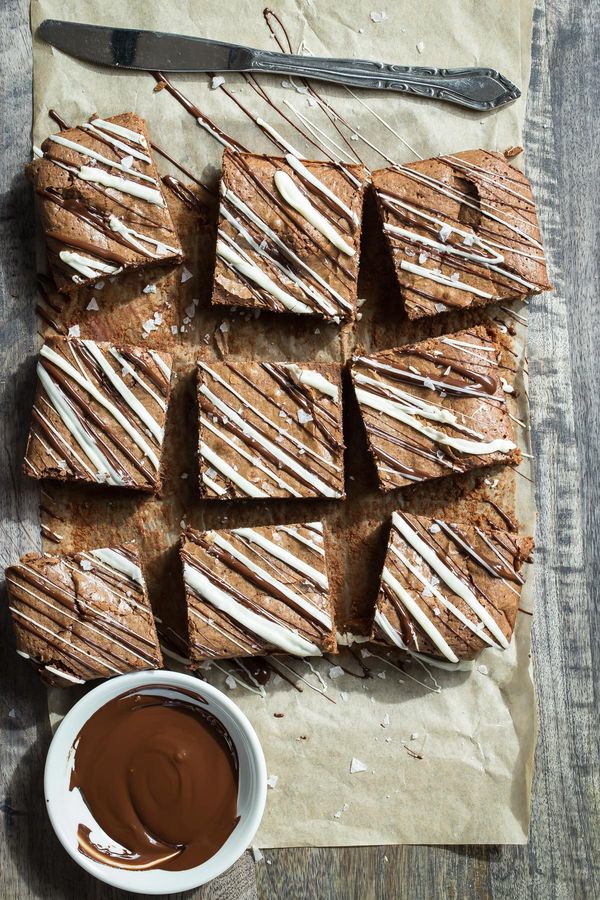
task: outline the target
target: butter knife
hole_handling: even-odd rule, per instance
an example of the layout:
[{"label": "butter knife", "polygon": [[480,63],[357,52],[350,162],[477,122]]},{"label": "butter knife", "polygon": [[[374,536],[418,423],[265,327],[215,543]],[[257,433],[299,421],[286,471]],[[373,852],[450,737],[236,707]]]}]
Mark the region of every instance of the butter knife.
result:
[{"label": "butter knife", "polygon": [[38,36],[58,49],[83,61],[111,67],[136,70],[172,72],[244,72],[277,74],[312,79],[361,88],[396,91],[415,96],[451,102],[478,111],[494,110],[518,98],[521,91],[499,72],[490,68],[472,68],[456,69],[404,66],[362,60],[321,58],[266,51],[208,39],[161,32],[105,27],[73,22],[47,19],[38,27]]}]

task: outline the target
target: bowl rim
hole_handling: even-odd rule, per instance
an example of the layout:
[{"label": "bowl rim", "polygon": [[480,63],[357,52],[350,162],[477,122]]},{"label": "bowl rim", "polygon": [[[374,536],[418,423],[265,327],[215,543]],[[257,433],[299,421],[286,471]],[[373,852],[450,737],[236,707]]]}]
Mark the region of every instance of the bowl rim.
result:
[{"label": "bowl rim", "polygon": [[[220,875],[232,866],[249,847],[262,819],[266,802],[267,788],[267,770],[263,750],[254,728],[242,710],[221,690],[191,675],[162,670],[142,670],[105,680],[87,693],[74,704],[57,727],[47,752],[44,773],[44,791],[46,808],[54,831],[64,849],[88,873],[111,886],[136,893],[163,895],[188,891],[207,883]],[[236,845],[217,864],[213,863],[223,847],[212,857],[196,867],[179,871],[152,869],[139,872],[108,866],[91,859],[81,853],[66,832],[60,812],[54,808],[57,772],[65,763],[64,742],[70,750],[83,724],[99,709],[109,701],[131,689],[144,686],[184,688],[200,695],[204,694],[229,714],[238,732],[223,723],[237,746],[239,740],[245,743],[253,770],[253,795],[248,811],[236,826],[228,842],[242,824]],[[135,886],[134,880],[137,875],[158,875],[162,884],[154,889],[148,884]],[[212,710],[218,719],[218,710]]]}]

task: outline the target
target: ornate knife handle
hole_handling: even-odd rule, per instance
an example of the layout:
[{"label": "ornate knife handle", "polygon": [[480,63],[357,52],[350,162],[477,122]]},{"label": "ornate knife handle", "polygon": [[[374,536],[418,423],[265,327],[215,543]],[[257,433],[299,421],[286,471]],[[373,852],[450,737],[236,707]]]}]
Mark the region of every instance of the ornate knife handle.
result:
[{"label": "ornate knife handle", "polygon": [[281,74],[331,82],[348,86],[397,91],[421,97],[441,100],[482,111],[495,109],[518,98],[521,92],[515,85],[497,71],[487,68],[446,69],[404,66],[350,59],[333,59],[310,57],[241,48],[237,48],[231,52],[230,69]]}]

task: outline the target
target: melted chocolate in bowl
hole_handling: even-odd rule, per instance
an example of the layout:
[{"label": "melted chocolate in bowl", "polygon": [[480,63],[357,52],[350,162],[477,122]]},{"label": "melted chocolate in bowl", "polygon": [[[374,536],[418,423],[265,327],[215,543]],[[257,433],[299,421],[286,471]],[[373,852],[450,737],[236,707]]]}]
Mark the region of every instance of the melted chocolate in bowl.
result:
[{"label": "melted chocolate in bowl", "polygon": [[[70,789],[78,788],[95,822],[122,850],[101,846],[90,839],[90,827],[79,823],[78,840],[80,852],[109,866],[134,870],[157,869],[179,871],[196,867],[209,859],[222,847],[238,823],[238,757],[231,738],[220,722],[198,704],[204,702],[197,694],[179,688],[143,686],[112,699],[93,714],[83,726],[74,743],[75,753]],[[166,696],[158,691],[167,691],[172,695]]]}]

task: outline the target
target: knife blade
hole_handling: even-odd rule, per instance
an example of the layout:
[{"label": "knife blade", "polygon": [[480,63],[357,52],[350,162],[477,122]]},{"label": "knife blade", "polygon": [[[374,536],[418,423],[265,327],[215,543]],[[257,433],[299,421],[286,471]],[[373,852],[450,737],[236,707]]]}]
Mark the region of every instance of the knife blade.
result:
[{"label": "knife blade", "polygon": [[517,99],[521,93],[514,84],[494,69],[486,68],[445,69],[403,66],[362,60],[321,58],[265,51],[220,41],[163,32],[116,28],[49,19],[42,22],[37,33],[42,39],[63,52],[84,61],[111,67],[145,71],[182,72],[259,72],[308,78],[361,88],[396,91],[419,97],[447,101],[479,111],[493,110]]}]

